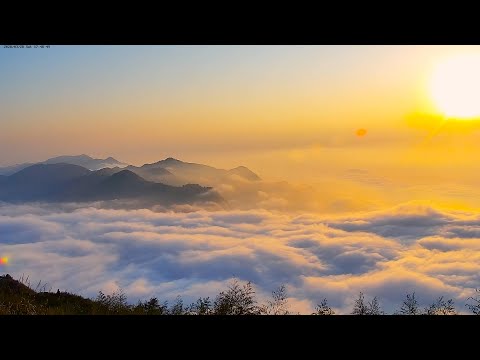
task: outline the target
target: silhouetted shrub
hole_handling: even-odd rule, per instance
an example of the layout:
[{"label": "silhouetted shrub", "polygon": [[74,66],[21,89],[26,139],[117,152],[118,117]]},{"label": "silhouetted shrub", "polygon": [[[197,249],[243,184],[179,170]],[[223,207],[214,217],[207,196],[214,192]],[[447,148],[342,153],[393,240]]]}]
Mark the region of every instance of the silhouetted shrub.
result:
[{"label": "silhouetted shrub", "polygon": [[149,300],[144,302],[140,301],[135,308],[134,311],[135,314],[156,315],[163,315],[168,314],[168,311],[167,302],[160,304],[158,298],[154,297]]},{"label": "silhouetted shrub", "polygon": [[186,310],[184,307],[183,301],[181,297],[179,296],[178,295],[168,312],[170,316],[171,315],[182,315],[186,314]]},{"label": "silhouetted shrub", "polygon": [[200,298],[196,301],[198,302],[193,303],[187,308],[186,313],[186,314],[193,315],[209,315],[213,313],[212,303],[211,302],[209,297],[206,298]]},{"label": "silhouetted shrub", "polygon": [[474,302],[471,304],[466,304],[466,306],[472,313],[476,315],[480,315],[480,289],[476,289],[476,296],[474,297],[469,297],[467,300]]},{"label": "silhouetted shrub", "polygon": [[377,297],[374,297],[371,302],[365,303],[364,294],[360,291],[359,296],[355,301],[354,306],[352,313],[354,315],[383,315],[384,313],[380,308],[380,306]]},{"label": "silhouetted shrub", "polygon": [[261,314],[261,307],[257,306],[257,301],[255,297],[255,292],[251,283],[248,282],[242,286],[239,283],[237,279],[234,279],[229,286],[228,290],[220,292],[217,296],[214,303],[214,313],[217,315],[252,315]]},{"label": "silhouetted shrub", "polygon": [[329,306],[326,298],[324,298],[321,303],[316,305],[315,310],[315,312],[311,314],[313,315],[334,315],[335,313],[335,311]]},{"label": "silhouetted shrub", "polygon": [[402,304],[400,309],[395,313],[398,315],[420,315],[421,311],[418,305],[418,302],[415,297],[415,293],[411,293],[413,294],[407,294],[405,299]]},{"label": "silhouetted shrub", "polygon": [[457,314],[456,310],[455,309],[453,299],[445,300],[444,301],[443,296],[441,296],[433,303],[429,306],[425,308],[424,313],[426,315],[453,315]]},{"label": "silhouetted shrub", "polygon": [[272,292],[272,300],[268,300],[266,305],[263,308],[261,312],[268,315],[287,315],[291,313],[288,310],[288,298],[285,285],[281,285],[280,287]]},{"label": "silhouetted shrub", "polygon": [[131,312],[132,308],[127,302],[126,296],[121,289],[116,291],[109,295],[105,295],[101,290],[96,298],[96,302],[107,310],[107,312],[114,314],[126,314]]}]

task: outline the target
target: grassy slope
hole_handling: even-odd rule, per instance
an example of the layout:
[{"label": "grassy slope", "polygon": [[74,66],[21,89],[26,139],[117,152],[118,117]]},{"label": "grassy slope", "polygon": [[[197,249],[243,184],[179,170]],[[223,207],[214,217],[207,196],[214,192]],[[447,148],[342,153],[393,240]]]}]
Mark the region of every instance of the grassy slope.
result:
[{"label": "grassy slope", "polygon": [[[36,291],[19,281],[14,279],[8,275],[0,276],[0,315],[63,315],[70,314],[74,315],[87,314],[94,314],[99,315],[135,313],[134,309],[124,304],[119,303],[117,306],[111,306],[105,301],[87,299],[77,295],[64,292],[54,292]],[[135,312],[141,313],[139,310]]]}]

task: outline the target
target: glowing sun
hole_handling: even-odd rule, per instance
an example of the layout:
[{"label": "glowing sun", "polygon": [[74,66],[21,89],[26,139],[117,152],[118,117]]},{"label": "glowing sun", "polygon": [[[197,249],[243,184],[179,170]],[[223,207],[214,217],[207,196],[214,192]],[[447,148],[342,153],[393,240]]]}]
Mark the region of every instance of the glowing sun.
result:
[{"label": "glowing sun", "polygon": [[434,70],[431,82],[431,96],[437,108],[446,116],[458,119],[469,120],[480,117],[480,54],[466,54],[454,56],[437,65]]}]

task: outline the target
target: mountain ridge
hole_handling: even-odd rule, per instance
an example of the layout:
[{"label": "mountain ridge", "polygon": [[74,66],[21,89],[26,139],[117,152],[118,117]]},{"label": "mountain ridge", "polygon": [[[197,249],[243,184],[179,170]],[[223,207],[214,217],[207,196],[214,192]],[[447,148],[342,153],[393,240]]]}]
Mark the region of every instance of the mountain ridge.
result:
[{"label": "mountain ridge", "polygon": [[179,185],[191,182],[193,180],[203,185],[215,185],[223,183],[229,183],[236,180],[232,177],[235,176],[239,177],[249,181],[260,181],[261,179],[258,175],[243,165],[228,170],[217,168],[207,165],[182,161],[169,156],[168,158],[152,163],[142,165],[141,168],[146,172],[151,172],[155,169],[163,168],[167,170],[176,177],[172,180],[171,184]]},{"label": "mountain ridge", "polygon": [[65,163],[81,166],[93,171],[105,169],[112,169],[104,171],[111,173],[119,172],[123,169],[127,169],[138,175],[148,181],[178,186],[184,185],[190,183],[198,183],[205,186],[216,185],[227,182],[235,181],[235,177],[239,177],[249,181],[260,181],[261,179],[258,175],[243,165],[230,169],[221,169],[208,165],[182,161],[172,157],[168,157],[153,163],[146,163],[140,166],[135,166],[120,162],[112,157],[104,159],[96,159],[84,154],[79,155],[64,155],[51,158],[35,164],[31,163],[27,163],[0,168],[0,175],[8,176],[13,174],[33,165]]},{"label": "mountain ridge", "polygon": [[190,204],[208,201],[219,203],[224,202],[223,198],[210,187],[203,187],[199,185],[191,187],[179,187],[148,181],[128,169],[112,173],[105,170],[92,171],[78,165],[59,163],[61,164],[35,164],[9,176],[4,176],[1,181],[0,192],[0,200],[11,202],[26,202],[35,201],[58,202],[79,202],[121,200],[131,199],[137,201],[141,204],[156,205]]},{"label": "mountain ridge", "polygon": [[53,164],[64,163],[76,165],[84,167],[90,170],[97,170],[108,167],[112,167],[117,166],[122,167],[126,167],[128,164],[119,161],[111,157],[104,159],[97,159],[89,156],[85,154],[79,155],[64,155],[51,158],[47,159],[47,160],[35,163],[25,163],[8,166],[4,167],[0,167],[0,175],[4,175],[6,176],[11,175],[28,167],[33,165],[42,164]]}]

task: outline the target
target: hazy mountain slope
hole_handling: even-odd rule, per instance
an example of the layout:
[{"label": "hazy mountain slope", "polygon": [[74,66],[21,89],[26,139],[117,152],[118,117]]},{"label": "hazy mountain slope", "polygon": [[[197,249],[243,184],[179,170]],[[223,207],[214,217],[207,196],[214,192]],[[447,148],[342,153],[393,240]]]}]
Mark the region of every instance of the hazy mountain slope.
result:
[{"label": "hazy mountain slope", "polygon": [[72,156],[61,156],[52,158],[42,162],[46,164],[65,163],[72,164],[82,166],[90,170],[98,170],[103,168],[118,167],[124,167],[128,165],[117,160],[111,157],[104,159],[95,159],[87,155],[83,154],[82,155]]},{"label": "hazy mountain slope", "polygon": [[228,171],[228,173],[232,175],[236,175],[248,180],[253,181],[260,181],[261,179],[259,176],[246,167],[244,166],[240,166],[235,168]]},{"label": "hazy mountain slope", "polygon": [[252,181],[260,180],[260,177],[244,166],[241,166],[231,170],[218,169],[207,165],[185,162],[172,158],[168,158],[151,164],[146,164],[141,167],[145,178],[149,174],[160,169],[165,169],[175,176],[173,177],[167,178],[165,182],[178,185],[180,184],[197,183],[204,185],[215,185],[232,181],[232,176],[240,177],[245,180]]},{"label": "hazy mountain slope", "polygon": [[173,184],[177,184],[178,182],[176,178],[172,173],[165,169],[160,167],[148,169],[143,167],[139,167],[131,165],[124,168],[117,167],[109,168],[104,168],[95,172],[99,175],[112,175],[117,173],[123,170],[128,170],[134,173],[148,181],[167,184],[171,185]]},{"label": "hazy mountain slope", "polygon": [[22,164],[18,164],[10,166],[2,167],[0,167],[0,175],[8,176],[13,174],[19,171],[32,165],[34,164],[32,163],[26,163]]},{"label": "hazy mountain slope", "polygon": [[164,168],[160,167],[153,167],[149,168],[144,165],[140,167],[130,165],[124,169],[129,170],[149,181],[163,183],[172,185],[179,183],[177,178],[171,172]]},{"label": "hazy mountain slope", "polygon": [[[97,170],[109,168],[108,173],[111,175],[124,169],[129,170],[149,181],[162,183],[170,185],[183,185],[191,183],[197,183],[206,186],[212,186],[237,180],[257,181],[261,180],[259,176],[244,166],[240,166],[230,170],[220,169],[210,166],[201,164],[184,162],[171,157],[154,163],[137,166],[129,165],[121,162],[111,157],[104,159],[95,159],[85,154],[73,156],[60,156],[52,158],[37,164],[54,164],[63,163],[81,166],[90,170]],[[26,163],[0,168],[0,175],[9,176],[34,164]]]},{"label": "hazy mountain slope", "polygon": [[139,205],[153,205],[190,204],[207,201],[218,202],[223,202],[222,198],[209,187],[203,187],[196,185],[191,185],[176,187],[148,181],[128,170],[105,169],[93,172],[80,166],[68,164],[40,164],[31,166],[3,179],[0,185],[0,200],[15,202],[35,201],[56,202],[79,202],[133,199],[137,201]]},{"label": "hazy mountain slope", "polygon": [[7,177],[2,183],[0,187],[0,200],[18,200],[16,201],[29,200],[44,199],[54,195],[61,187],[65,183],[73,179],[89,174],[89,170],[76,165],[66,164],[37,164],[26,168],[14,174]]},{"label": "hazy mountain slope", "polygon": [[[87,155],[77,155],[75,156],[60,156],[48,159],[42,162],[36,163],[36,164],[54,164],[63,163],[76,165],[81,166],[90,170],[98,170],[103,168],[120,167],[126,167],[128,164],[123,163],[111,157],[104,159],[95,159]],[[4,167],[0,167],[0,175],[4,175],[9,176],[30,166],[35,165],[35,163],[25,163]]]}]

